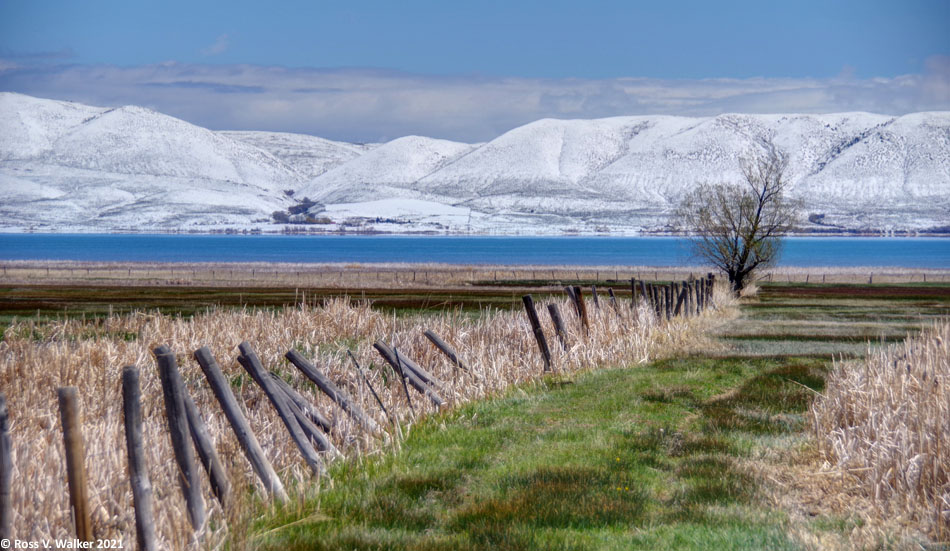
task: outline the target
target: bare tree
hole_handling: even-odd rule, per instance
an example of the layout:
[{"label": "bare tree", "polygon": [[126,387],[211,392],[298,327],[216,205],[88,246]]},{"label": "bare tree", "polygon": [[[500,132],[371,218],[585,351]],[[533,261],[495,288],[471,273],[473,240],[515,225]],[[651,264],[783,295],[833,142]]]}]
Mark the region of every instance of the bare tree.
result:
[{"label": "bare tree", "polygon": [[696,234],[691,243],[694,254],[708,261],[726,273],[734,291],[738,293],[747,283],[748,277],[753,271],[776,261],[781,249],[781,237],[790,230],[798,215],[798,205],[785,196],[788,185],[785,175],[788,163],[788,155],[769,140],[763,140],[760,147],[740,159],[743,182],[736,184],[702,184],[689,193],[682,201],[676,213],[679,225]]}]

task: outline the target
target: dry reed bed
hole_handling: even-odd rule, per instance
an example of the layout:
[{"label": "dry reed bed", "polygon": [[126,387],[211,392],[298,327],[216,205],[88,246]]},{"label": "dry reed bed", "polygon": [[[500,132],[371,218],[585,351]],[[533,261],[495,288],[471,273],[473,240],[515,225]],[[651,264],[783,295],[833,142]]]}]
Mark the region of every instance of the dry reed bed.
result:
[{"label": "dry reed bed", "polygon": [[919,336],[908,338],[905,342],[870,352],[863,363],[838,363],[828,379],[825,391],[812,405],[813,424],[823,457],[848,480],[857,484],[860,493],[872,501],[875,509],[882,519],[912,525],[938,541],[950,540],[950,322],[942,322]]},{"label": "dry reed bed", "polygon": [[[266,367],[277,371],[336,424],[331,440],[351,459],[385,452],[387,445],[365,434],[282,357],[289,348],[296,348],[333,379],[381,424],[388,424],[345,352],[351,348],[397,423],[390,445],[397,445],[416,417],[434,411],[434,407],[412,389],[412,411],[397,377],[371,347],[376,338],[386,341],[449,384],[444,396],[453,405],[499,392],[509,386],[539,378],[543,366],[523,311],[486,310],[475,316],[456,311],[396,318],[344,299],[334,299],[321,306],[305,305],[280,311],[214,310],[186,319],[144,312],[92,321],[68,320],[38,324],[28,321],[14,322],[0,343],[0,388],[7,395],[12,425],[14,472],[14,533],[17,538],[34,541],[71,536],[63,446],[55,388],[72,384],[79,388],[94,534],[104,538],[119,538],[132,546],[135,534],[125,446],[121,398],[121,370],[126,364],[140,367],[147,463],[153,487],[157,529],[163,546],[174,549],[216,547],[229,536],[236,539],[263,493],[191,353],[201,346],[209,346],[228,378],[266,454],[292,495],[301,496],[319,490],[270,403],[235,360],[239,342],[250,341]],[[563,351],[555,339],[543,305],[539,304],[557,371],[565,373],[607,365],[634,364],[673,354],[708,349],[705,329],[723,315],[712,310],[693,318],[659,323],[643,304],[635,311],[624,301],[616,312],[603,296],[599,310],[588,300],[592,327],[587,338],[565,299],[557,302],[568,324],[570,346]],[[176,352],[184,380],[210,430],[228,473],[237,490],[231,505],[222,508],[212,499],[206,477],[202,479],[210,520],[195,538],[185,512],[165,423],[161,387],[151,350],[163,343]],[[430,328],[454,345],[473,373],[458,371],[421,335]],[[732,304],[723,289],[716,289],[718,305]]]}]

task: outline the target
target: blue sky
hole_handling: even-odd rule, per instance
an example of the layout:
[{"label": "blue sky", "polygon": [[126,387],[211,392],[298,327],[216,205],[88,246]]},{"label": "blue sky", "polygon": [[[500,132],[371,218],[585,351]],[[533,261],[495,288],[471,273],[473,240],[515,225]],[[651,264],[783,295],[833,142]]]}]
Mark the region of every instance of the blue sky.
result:
[{"label": "blue sky", "polygon": [[712,115],[724,112],[820,112],[862,110],[899,114],[912,111],[950,109],[950,1],[850,1],[752,2],[510,1],[504,2],[400,1],[300,2],[56,1],[0,0],[0,89],[100,105],[139,104],[212,128],[296,131],[355,141],[376,141],[414,133],[467,141],[483,140],[540,117],[581,118],[639,114]]}]

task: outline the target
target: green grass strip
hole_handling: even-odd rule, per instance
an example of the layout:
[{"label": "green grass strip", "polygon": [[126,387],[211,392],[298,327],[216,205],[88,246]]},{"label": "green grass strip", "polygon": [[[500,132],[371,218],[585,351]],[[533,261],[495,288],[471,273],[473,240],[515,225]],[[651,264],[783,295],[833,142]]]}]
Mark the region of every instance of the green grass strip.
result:
[{"label": "green grass strip", "polygon": [[581,374],[572,382],[548,381],[429,419],[414,427],[400,452],[357,465],[345,463],[332,468],[333,484],[308,502],[274,513],[254,524],[249,544],[260,549],[444,550],[611,549],[798,549],[786,535],[786,516],[762,506],[755,481],[738,463],[766,439],[804,430],[804,415],[813,391],[822,389],[827,363],[815,358],[727,359],[677,359],[645,366]]}]

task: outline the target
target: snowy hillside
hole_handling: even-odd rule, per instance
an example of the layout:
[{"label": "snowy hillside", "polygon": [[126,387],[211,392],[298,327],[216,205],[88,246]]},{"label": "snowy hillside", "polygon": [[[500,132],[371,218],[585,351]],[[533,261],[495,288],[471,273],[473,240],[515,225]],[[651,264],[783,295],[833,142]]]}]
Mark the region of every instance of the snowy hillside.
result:
[{"label": "snowy hillside", "polygon": [[[810,225],[812,230],[921,230],[950,224],[950,113],[919,113],[898,118],[864,113],[823,115],[724,115],[707,119],[659,116],[613,118],[597,120],[541,120],[510,131],[417,180],[415,171],[406,172],[400,163],[375,162],[376,181],[407,182],[404,186],[391,186],[382,196],[414,196],[418,194],[492,216],[500,226],[558,227],[563,230],[594,231],[641,228],[663,231],[672,208],[690,187],[700,182],[738,181],[740,157],[755,149],[762,138],[770,138],[790,154],[791,193],[804,201],[806,213],[822,223]],[[331,202],[364,200],[367,186],[352,178],[350,187],[321,185],[330,173],[310,183],[311,196]]]},{"label": "snowy hillside", "polygon": [[269,220],[272,210],[284,208],[291,202],[280,190],[296,187],[306,177],[262,149],[147,109],[132,106],[113,109],[94,108],[66,102],[42,100],[5,92],[0,95],[0,160],[0,215],[5,226],[59,231],[157,228],[201,230],[248,224],[253,220]]},{"label": "snowy hillside", "polygon": [[246,143],[268,152],[295,170],[303,177],[311,179],[354,159],[374,148],[377,144],[355,144],[333,141],[313,136],[297,134],[255,131],[222,131],[217,134]]},{"label": "snowy hillside", "polygon": [[473,149],[473,145],[416,136],[407,136],[387,143],[376,148],[357,159],[336,168],[320,176],[301,188],[299,193],[329,203],[361,201],[395,197],[412,197],[421,191],[415,184],[423,178],[445,166]]},{"label": "snowy hillside", "polygon": [[[138,106],[107,109],[0,92],[0,230],[36,229],[46,231],[174,230],[210,231],[224,229],[347,231],[539,233],[664,231],[677,200],[695,183],[738,180],[738,159],[767,136],[789,153],[791,192],[802,200],[812,221],[804,229],[841,231],[924,230],[950,225],[950,112],[919,113],[896,117],[863,113],[816,115],[726,115],[704,118],[661,116],[618,117],[595,120],[540,120],[512,130],[485,144],[467,144],[410,135],[381,145],[346,144],[311,136],[265,132],[213,132]],[[307,224],[287,226],[274,222],[275,210]],[[307,213],[295,204],[304,196],[317,202]]]}]

